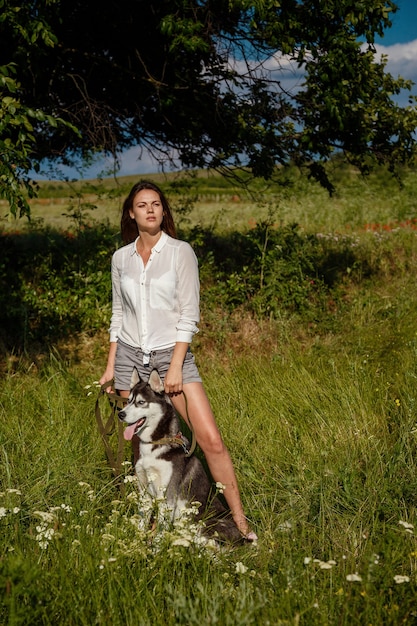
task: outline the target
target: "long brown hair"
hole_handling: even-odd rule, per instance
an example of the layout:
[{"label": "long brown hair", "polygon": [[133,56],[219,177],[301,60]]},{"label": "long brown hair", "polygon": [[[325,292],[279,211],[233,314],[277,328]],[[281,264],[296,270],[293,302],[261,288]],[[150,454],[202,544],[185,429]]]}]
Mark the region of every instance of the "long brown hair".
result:
[{"label": "long brown hair", "polygon": [[137,183],[133,186],[123,204],[121,220],[121,233],[123,242],[126,244],[133,242],[138,236],[138,229],[135,220],[131,218],[130,213],[132,209],[135,196],[141,191],[145,189],[154,191],[159,194],[163,209],[163,219],[161,225],[161,229],[171,237],[176,238],[176,230],[170,206],[168,201],[164,194],[157,185],[149,181],[143,180]]}]

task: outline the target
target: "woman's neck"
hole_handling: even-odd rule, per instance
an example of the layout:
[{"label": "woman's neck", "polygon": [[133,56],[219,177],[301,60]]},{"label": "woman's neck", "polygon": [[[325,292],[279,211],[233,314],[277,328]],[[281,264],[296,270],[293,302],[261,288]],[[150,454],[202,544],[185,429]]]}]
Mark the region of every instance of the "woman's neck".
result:
[{"label": "woman's neck", "polygon": [[136,244],[136,249],[138,254],[140,255],[145,266],[150,258],[152,249],[156,244],[159,240],[162,234],[162,229],[155,234],[143,233],[139,233],[139,237]]},{"label": "woman's neck", "polygon": [[150,251],[156,244],[159,240],[162,234],[162,230],[159,230],[157,233],[153,234],[146,232],[139,232],[138,248],[145,251],[145,250]]}]

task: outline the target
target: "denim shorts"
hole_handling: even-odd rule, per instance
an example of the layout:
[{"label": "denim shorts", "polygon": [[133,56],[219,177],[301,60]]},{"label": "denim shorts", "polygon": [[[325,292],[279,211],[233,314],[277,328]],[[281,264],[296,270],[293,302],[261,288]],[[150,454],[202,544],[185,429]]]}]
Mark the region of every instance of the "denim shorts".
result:
[{"label": "denim shorts", "polygon": [[[117,346],[114,375],[115,383],[115,388],[120,391],[130,389],[132,372],[135,366],[137,368],[141,380],[147,381],[153,369],[157,370],[163,381],[170,365],[174,349],[173,347],[167,349],[151,351],[149,355],[145,358],[144,352],[138,348],[132,347],[125,343],[119,340]],[[194,382],[202,382],[193,355],[189,349],[186,354],[184,361],[182,373],[183,375],[183,384]],[[149,361],[145,366],[144,362]]]}]

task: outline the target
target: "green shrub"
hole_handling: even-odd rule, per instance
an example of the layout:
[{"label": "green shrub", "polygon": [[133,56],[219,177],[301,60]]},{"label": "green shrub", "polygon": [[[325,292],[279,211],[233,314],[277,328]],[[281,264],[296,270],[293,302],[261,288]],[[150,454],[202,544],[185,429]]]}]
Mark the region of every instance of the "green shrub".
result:
[{"label": "green shrub", "polygon": [[1,236],[2,258],[0,269],[0,309],[1,339],[6,348],[17,349],[27,348],[33,343],[47,345],[62,337],[82,331],[92,332],[107,325],[110,317],[111,297],[110,270],[110,260],[119,238],[105,225],[96,225],[76,233],[55,231],[51,229],[34,229],[24,234],[3,232]]},{"label": "green shrub", "polygon": [[[354,289],[388,277],[400,276],[409,270],[416,253],[415,231],[401,228],[384,232],[364,232],[356,234],[305,233],[295,224],[277,226],[270,221],[265,221],[246,231],[221,234],[199,227],[183,231],[180,236],[190,242],[199,258],[203,315],[222,310],[227,315],[237,310],[260,319],[278,319],[288,315],[295,315],[305,322],[326,321],[333,324],[335,311],[346,305],[348,294]],[[35,228],[23,234],[1,233],[2,257],[0,267],[0,338],[6,349],[27,349],[32,344],[51,345],[63,336],[75,335],[80,332],[93,333],[108,326],[111,310],[110,262],[113,252],[120,243],[119,236],[106,224],[78,225],[75,231],[62,232],[48,228]]]}]

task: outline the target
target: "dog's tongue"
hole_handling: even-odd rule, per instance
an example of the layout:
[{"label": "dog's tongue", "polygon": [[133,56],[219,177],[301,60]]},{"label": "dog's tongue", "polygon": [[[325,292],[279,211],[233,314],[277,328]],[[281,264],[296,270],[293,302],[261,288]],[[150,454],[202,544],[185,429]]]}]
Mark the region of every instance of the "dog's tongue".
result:
[{"label": "dog's tongue", "polygon": [[124,439],[127,440],[131,440],[135,433],[138,428],[145,422],[145,418],[142,418],[135,423],[127,426],[124,431]]},{"label": "dog's tongue", "polygon": [[127,426],[124,431],[124,439],[127,440],[131,440],[134,435],[136,429],[137,423],[134,423],[134,424]]}]

